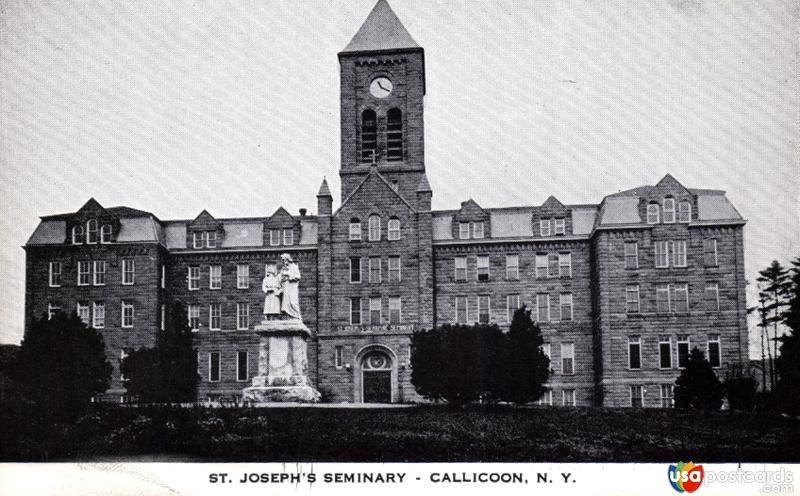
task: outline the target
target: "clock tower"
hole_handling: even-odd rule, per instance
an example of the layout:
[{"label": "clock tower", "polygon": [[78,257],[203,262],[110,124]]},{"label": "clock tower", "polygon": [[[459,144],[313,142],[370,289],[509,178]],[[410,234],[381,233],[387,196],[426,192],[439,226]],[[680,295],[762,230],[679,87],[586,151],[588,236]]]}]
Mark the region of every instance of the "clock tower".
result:
[{"label": "clock tower", "polygon": [[416,191],[424,175],[424,144],[423,103],[425,92],[424,50],[416,43],[385,0],[379,0],[363,24],[347,46],[339,54],[341,85],[341,168],[342,200],[346,199],[363,180],[374,164],[385,179],[412,205],[416,205]]}]

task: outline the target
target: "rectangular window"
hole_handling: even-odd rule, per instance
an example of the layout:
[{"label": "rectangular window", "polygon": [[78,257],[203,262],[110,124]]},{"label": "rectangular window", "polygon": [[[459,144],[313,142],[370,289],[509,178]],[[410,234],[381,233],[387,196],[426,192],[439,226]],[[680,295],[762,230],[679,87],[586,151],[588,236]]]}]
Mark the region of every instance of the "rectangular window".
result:
[{"label": "rectangular window", "polygon": [[350,283],[361,283],[361,259],[357,257],[352,257],[354,258],[350,258]]},{"label": "rectangular window", "polygon": [[387,229],[387,236],[389,241],[395,241],[400,239],[400,221],[395,218],[388,220]]},{"label": "rectangular window", "polygon": [[350,241],[361,241],[361,223],[357,220],[351,220],[349,227],[349,233],[348,231]]},{"label": "rectangular window", "polygon": [[656,287],[656,309],[658,313],[668,313],[670,310],[670,285],[660,285]]},{"label": "rectangular window", "polygon": [[624,251],[625,269],[637,269],[639,264],[638,263],[638,242],[635,241],[631,242],[624,242]]},{"label": "rectangular window", "polygon": [[215,248],[217,245],[217,236],[215,231],[208,231],[207,233],[206,242],[206,246],[209,248]]},{"label": "rectangular window", "polygon": [[687,267],[687,246],[685,240],[674,241],[674,258],[673,263],[675,267]]},{"label": "rectangular window", "polygon": [[660,398],[661,408],[674,408],[674,384],[661,384],[660,387]]},{"label": "rectangular window", "polygon": [[101,241],[100,239],[101,244],[106,244],[111,242],[112,230],[112,226],[109,224],[104,224],[101,228]]},{"label": "rectangular window", "polygon": [[343,346],[339,345],[335,346],[334,355],[334,360],[335,368],[339,369],[343,368],[344,363],[343,356]]},{"label": "rectangular window", "polygon": [[455,306],[456,322],[460,324],[466,324],[468,319],[468,301],[466,296],[456,296],[455,299]]},{"label": "rectangular window", "polygon": [[165,265],[161,265],[160,270],[161,274],[160,281],[160,285],[161,289],[165,289],[166,275],[166,269]]},{"label": "rectangular window", "polygon": [[542,322],[546,322],[550,320],[549,309],[549,294],[536,294],[537,312],[537,321]]},{"label": "rectangular window", "polygon": [[668,336],[660,336],[659,339],[659,367],[662,369],[672,369],[672,357],[671,338]]},{"label": "rectangular window", "polygon": [[626,312],[630,314],[636,314],[640,313],[640,306],[639,285],[628,285],[626,288]]},{"label": "rectangular window", "polygon": [[538,399],[537,404],[541,406],[552,406],[552,390],[547,389],[543,392],[541,397]]},{"label": "rectangular window", "polygon": [[548,278],[554,278],[559,276],[559,255],[554,253],[548,255]]},{"label": "rectangular window", "polygon": [[549,236],[550,236],[551,232],[551,228],[550,219],[540,219],[540,236],[544,237]]},{"label": "rectangular window", "polygon": [[663,223],[675,223],[675,200],[671,198],[665,198],[663,205]]},{"label": "rectangular window", "polygon": [[78,302],[76,311],[79,318],[85,325],[90,326],[91,324],[91,317],[90,319],[91,314],[90,307],[88,303],[84,303]]},{"label": "rectangular window", "polygon": [[198,331],[200,324],[200,309],[199,305],[193,304],[189,304],[187,310],[189,326],[192,331]]},{"label": "rectangular window", "polygon": [[48,304],[48,320],[52,319],[53,317],[56,313],[61,311],[61,307],[60,306],[49,303]]},{"label": "rectangular window", "polygon": [[135,278],[135,263],[134,259],[122,259],[122,285],[133,285]]},{"label": "rectangular window", "polygon": [[563,218],[558,218],[554,219],[554,234],[557,235],[564,235],[565,233],[565,219]]},{"label": "rectangular window", "polygon": [[49,287],[61,287],[62,262],[49,262]]},{"label": "rectangular window", "polygon": [[685,335],[681,336],[678,336],[677,343],[678,365],[679,368],[685,368],[688,364],[690,345],[689,337]]},{"label": "rectangular window", "polygon": [[487,295],[482,295],[478,297],[478,319],[479,323],[486,324],[490,323],[490,297]]},{"label": "rectangular window", "polygon": [[574,375],[574,343],[561,343],[561,353],[562,375]]},{"label": "rectangular window", "polygon": [[678,208],[678,222],[685,223],[689,223],[691,219],[691,202],[684,200],[679,203]]},{"label": "rectangular window", "polygon": [[209,382],[220,382],[220,352],[209,352]]},{"label": "rectangular window", "polygon": [[643,405],[643,389],[641,385],[631,385],[630,388],[630,397],[631,407],[637,408],[641,408]]},{"label": "rectangular window", "polygon": [[96,329],[101,329],[105,327],[105,307],[104,303],[100,302],[93,302],[93,327]]},{"label": "rectangular window", "polygon": [[674,306],[673,311],[677,313],[688,313],[689,309],[689,301],[688,297],[689,293],[687,284],[676,284],[674,287],[674,293],[673,304]]},{"label": "rectangular window", "polygon": [[576,406],[575,395],[575,389],[566,389],[562,391],[562,400],[563,406],[572,406],[572,407]]},{"label": "rectangular window", "polygon": [[707,349],[707,355],[709,363],[713,368],[719,368],[721,365],[721,348],[720,339],[719,335],[714,334],[708,336]]},{"label": "rectangular window", "polygon": [[519,309],[520,305],[520,298],[518,294],[514,295],[507,295],[507,320],[510,324],[513,320],[514,313]]},{"label": "rectangular window", "polygon": [[660,206],[656,203],[651,203],[647,205],[647,224],[657,224],[659,221]]},{"label": "rectangular window", "polygon": [[389,318],[390,324],[397,325],[401,324],[401,312],[402,310],[401,305],[402,305],[400,297],[389,297]]},{"label": "rectangular window", "polygon": [[536,274],[536,278],[546,278],[547,276],[548,263],[547,259],[547,255],[543,254],[538,254],[535,256]]},{"label": "rectangular window", "polygon": [[478,239],[480,239],[484,238],[484,223],[482,222],[475,222],[472,226],[473,234],[473,238]]},{"label": "rectangular window", "polygon": [[221,284],[221,265],[211,265],[209,268],[209,289],[221,289],[222,285]]},{"label": "rectangular window", "polygon": [[707,284],[705,288],[705,296],[706,308],[707,310],[716,312],[720,310],[719,289],[718,283],[714,283],[710,284]]},{"label": "rectangular window", "polygon": [[288,246],[294,244],[293,241],[293,229],[289,228],[285,229],[283,229],[283,244]]},{"label": "rectangular window", "polygon": [[654,245],[655,245],[655,268],[667,268],[669,265],[669,245],[672,243],[668,241],[656,241]]},{"label": "rectangular window", "polygon": [[455,281],[466,281],[467,277],[467,257],[455,257]]},{"label": "rectangular window", "polygon": [[381,325],[382,316],[381,313],[381,297],[371,297],[369,300],[369,305],[370,325]]},{"label": "rectangular window", "polygon": [[122,309],[121,314],[121,327],[126,328],[132,328],[134,320],[134,307],[133,303],[123,300],[121,304]]},{"label": "rectangular window", "polygon": [[204,244],[203,237],[204,239],[203,233],[199,232],[193,232],[192,235],[192,244],[194,249],[198,249],[203,248]]},{"label": "rectangular window", "polygon": [[91,281],[91,267],[89,261],[78,261],[78,286],[86,286],[90,285]]},{"label": "rectangular window", "polygon": [[368,269],[370,283],[381,283],[381,257],[370,257],[368,263],[369,271]]},{"label": "rectangular window", "polygon": [[106,262],[102,260],[95,260],[94,263],[94,270],[93,285],[97,286],[101,286],[105,285],[106,279]]},{"label": "rectangular window", "polygon": [[241,303],[237,303],[237,330],[245,330],[249,329],[249,303],[243,303],[239,302]]},{"label": "rectangular window", "polygon": [[130,349],[124,348],[120,350],[119,368],[120,370],[120,381],[126,381],[126,379],[123,373],[122,372],[122,365],[125,360],[129,355],[130,353]]},{"label": "rectangular window", "polygon": [[221,308],[220,304],[216,303],[209,304],[209,330],[221,330]]},{"label": "rectangular window", "polygon": [[237,266],[237,289],[245,289],[249,288],[249,265],[239,264]]},{"label": "rectangular window", "polygon": [[558,253],[559,267],[559,277],[566,278],[572,277],[571,253]]},{"label": "rectangular window", "polygon": [[467,222],[460,222],[459,225],[459,239],[469,239],[470,229],[469,223]]},{"label": "rectangular window", "polygon": [[248,366],[249,366],[248,353],[247,351],[239,351],[237,354],[237,382],[244,382],[249,379],[249,375]]},{"label": "rectangular window", "polygon": [[199,290],[200,284],[200,266],[189,266],[188,269],[188,290]]},{"label": "rectangular window", "polygon": [[362,321],[362,314],[361,299],[357,297],[352,297],[354,298],[350,298],[350,321],[351,325],[360,325]]},{"label": "rectangular window", "polygon": [[628,347],[629,369],[636,370],[641,369],[641,339],[638,337],[629,337]]},{"label": "rectangular window", "polygon": [[270,229],[270,246],[279,246],[280,244],[280,229]]},{"label": "rectangular window", "polygon": [[506,255],[506,280],[519,280],[519,255],[513,254],[515,255]]},{"label": "rectangular window", "polygon": [[559,299],[560,313],[560,321],[569,321],[573,320],[573,297],[571,293],[565,293],[560,295]]},{"label": "rectangular window", "polygon": [[717,244],[717,240],[712,238],[704,239],[704,266],[717,266],[718,264]]},{"label": "rectangular window", "polygon": [[401,282],[401,265],[399,256],[389,256],[388,259],[388,276],[389,282]]},{"label": "rectangular window", "polygon": [[160,306],[160,330],[164,331],[166,326],[166,305],[162,304]]},{"label": "rectangular window", "polygon": [[477,281],[489,281],[489,256],[477,256]]}]

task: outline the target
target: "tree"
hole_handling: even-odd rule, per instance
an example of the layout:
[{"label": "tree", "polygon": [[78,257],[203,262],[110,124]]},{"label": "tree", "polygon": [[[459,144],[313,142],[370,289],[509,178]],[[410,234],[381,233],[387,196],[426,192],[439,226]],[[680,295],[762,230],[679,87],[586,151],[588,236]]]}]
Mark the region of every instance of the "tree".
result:
[{"label": "tree", "polygon": [[25,334],[12,373],[12,377],[22,397],[57,420],[72,420],[84,413],[93,397],[106,391],[110,384],[112,368],[106,359],[104,340],[98,331],[84,324],[75,312],[68,315],[59,311],[49,319],[45,316],[33,322]]},{"label": "tree", "polygon": [[696,347],[691,350],[687,365],[676,381],[674,392],[675,405],[679,408],[691,408],[707,410],[715,410],[721,407],[724,390],[713,369],[701,351]]},{"label": "tree", "polygon": [[776,392],[782,403],[790,413],[797,415],[800,411],[800,256],[790,263],[792,263],[790,282],[787,294],[788,299],[787,310],[783,315],[783,321],[790,329],[790,333],[781,338],[780,354],[776,361],[776,366],[778,374],[778,381]]},{"label": "tree", "polygon": [[747,373],[741,366],[737,366],[728,371],[724,384],[725,393],[731,410],[739,410],[750,411],[754,409],[757,393],[757,381],[748,370]]},{"label": "tree", "polygon": [[[759,291],[761,322],[762,332],[766,332],[768,352],[768,356],[777,358],[778,326],[784,319],[783,309],[788,305],[786,300],[789,294],[791,284],[788,271],[777,261],[773,261],[770,266],[760,272],[757,280],[759,284]],[[774,363],[771,358],[770,363],[770,383],[773,390],[776,382]],[[773,331],[773,335],[770,339],[768,328],[771,324]],[[769,341],[772,341],[772,350],[769,349]]]},{"label": "tree", "polygon": [[501,386],[501,399],[519,404],[537,400],[544,392],[543,385],[549,377],[550,361],[541,348],[543,341],[539,327],[531,319],[530,310],[523,306],[515,311],[507,338],[507,355],[504,368],[506,376]]},{"label": "tree", "polygon": [[197,373],[197,356],[193,346],[193,336],[183,304],[175,301],[163,330],[158,332],[155,348],[142,348],[133,351],[123,360],[122,371],[125,378],[125,386],[128,393],[143,402],[189,402],[195,400],[199,377]]},{"label": "tree", "polygon": [[496,325],[479,325],[471,326],[447,324],[437,328],[415,332],[412,338],[412,381],[417,392],[427,398],[433,400],[446,399],[450,405],[459,406],[485,396],[498,398],[502,377],[505,336]]}]

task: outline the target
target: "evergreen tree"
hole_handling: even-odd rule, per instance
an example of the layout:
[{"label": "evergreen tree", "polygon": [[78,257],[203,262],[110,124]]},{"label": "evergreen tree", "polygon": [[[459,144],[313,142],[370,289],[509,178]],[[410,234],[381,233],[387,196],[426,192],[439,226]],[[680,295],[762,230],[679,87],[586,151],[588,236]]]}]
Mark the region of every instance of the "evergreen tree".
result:
[{"label": "evergreen tree", "polygon": [[19,393],[36,408],[46,411],[56,420],[73,420],[86,411],[93,397],[106,391],[110,384],[112,369],[106,358],[103,336],[95,329],[87,326],[74,312],[68,315],[58,311],[52,318],[43,317],[34,321],[25,334],[11,374]]},{"label": "evergreen tree", "polygon": [[724,390],[713,369],[701,351],[696,347],[691,350],[687,365],[676,381],[676,386],[674,390],[674,397],[676,408],[691,408],[707,410],[715,410],[721,407]]},{"label": "evergreen tree", "polygon": [[781,399],[780,403],[786,407],[787,411],[795,415],[800,414],[800,256],[792,261],[790,285],[788,293],[788,310],[783,314],[784,322],[790,329],[790,333],[781,338],[780,354],[776,361],[776,366],[778,373],[778,383],[775,391]]},{"label": "evergreen tree", "polygon": [[[787,304],[791,283],[788,271],[777,261],[773,261],[770,266],[760,272],[757,280],[759,284],[759,296],[762,303],[760,308],[762,329],[767,335],[767,347],[772,341],[772,349],[767,351],[769,356],[777,358],[778,326],[784,319],[783,311]],[[774,361],[770,360],[770,382],[773,390],[777,379],[775,375]],[[773,337],[769,337],[768,327],[772,325]]]},{"label": "evergreen tree", "polygon": [[530,310],[524,307],[515,310],[508,335],[506,360],[504,369],[506,373],[501,387],[503,400],[519,404],[537,400],[544,392],[543,385],[549,377],[550,361],[541,348],[543,341],[539,327],[531,319]]}]

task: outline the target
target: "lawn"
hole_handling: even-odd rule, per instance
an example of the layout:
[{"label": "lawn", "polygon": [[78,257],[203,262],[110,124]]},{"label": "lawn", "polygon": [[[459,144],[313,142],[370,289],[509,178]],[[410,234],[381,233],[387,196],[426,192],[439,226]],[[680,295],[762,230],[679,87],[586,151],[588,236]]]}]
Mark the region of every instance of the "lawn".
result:
[{"label": "lawn", "polygon": [[436,405],[399,409],[303,408],[227,409],[189,408],[131,408],[104,405],[72,425],[60,426],[28,419],[14,422],[4,410],[0,432],[0,461],[83,461],[122,460],[274,462],[278,461],[377,462],[671,462],[690,459],[705,462],[800,462],[800,421],[781,417],[728,412],[705,413],[675,410],[645,409],[472,407],[456,412]]}]

